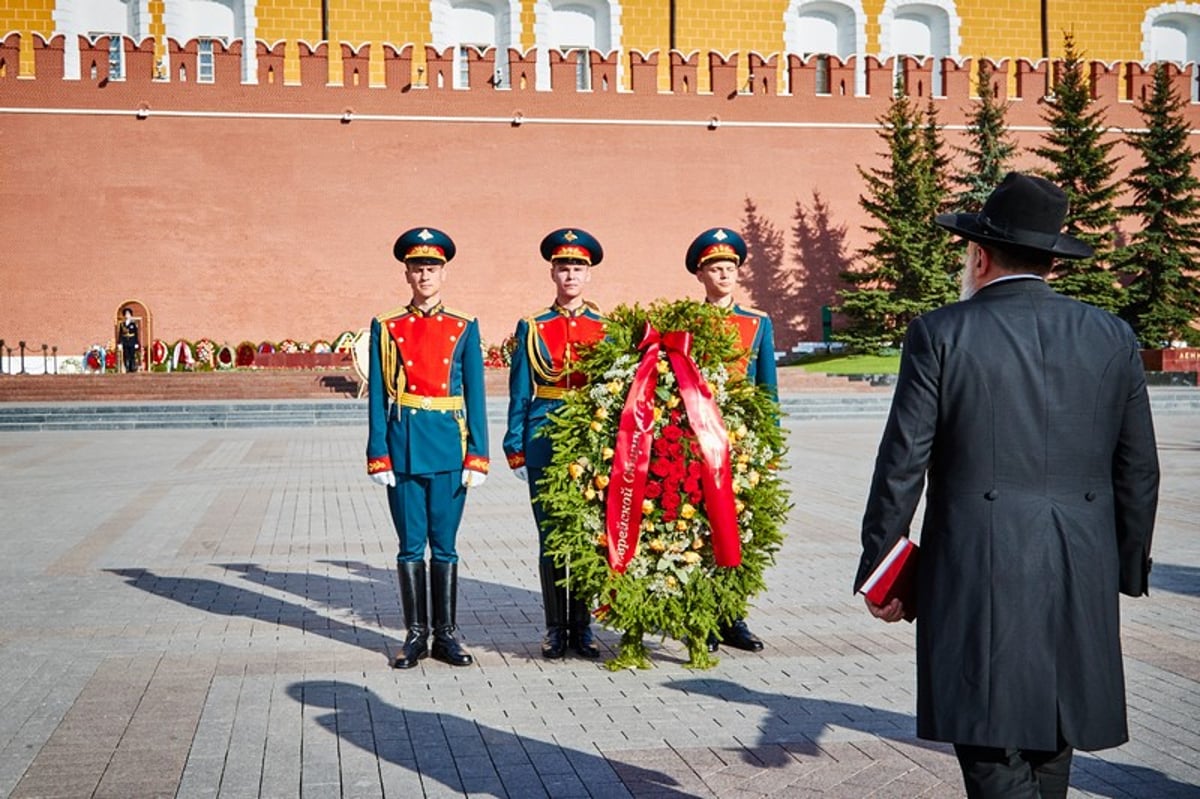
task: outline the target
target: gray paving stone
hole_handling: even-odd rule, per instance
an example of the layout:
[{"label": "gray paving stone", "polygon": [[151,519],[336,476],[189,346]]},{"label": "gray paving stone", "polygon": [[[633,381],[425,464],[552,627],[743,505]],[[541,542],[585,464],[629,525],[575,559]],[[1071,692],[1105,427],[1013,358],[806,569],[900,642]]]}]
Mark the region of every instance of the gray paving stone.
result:
[{"label": "gray paving stone", "polygon": [[[92,793],[189,797],[523,797],[959,796],[959,775],[948,746],[915,740],[913,627],[877,624],[847,592],[858,549],[856,532],[882,416],[857,419],[789,420],[794,500],[786,543],[747,619],[768,645],[761,654],[722,650],[717,668],[699,673],[683,668],[684,650],[677,642],[650,640],[654,669],[616,673],[574,657],[554,664],[540,657],[541,615],[534,534],[524,486],[501,467],[470,497],[460,537],[460,626],[477,664],[457,670],[429,660],[404,673],[386,667],[402,633],[394,575],[395,539],[382,495],[362,477],[362,425],[0,433],[0,580],[0,795],[76,797]],[[1071,799],[1200,796],[1200,628],[1200,537],[1193,535],[1200,505],[1200,414],[1174,411],[1158,419],[1164,479],[1151,597],[1122,603],[1132,741],[1121,748],[1077,755]],[[615,646],[615,633],[597,630],[603,646]],[[114,474],[114,451],[130,466]]]}]

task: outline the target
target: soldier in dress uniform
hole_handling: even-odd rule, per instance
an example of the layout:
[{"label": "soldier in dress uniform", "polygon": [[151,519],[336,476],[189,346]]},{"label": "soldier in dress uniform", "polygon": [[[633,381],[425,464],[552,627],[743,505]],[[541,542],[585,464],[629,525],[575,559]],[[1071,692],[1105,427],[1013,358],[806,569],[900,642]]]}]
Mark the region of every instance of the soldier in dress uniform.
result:
[{"label": "soldier in dress uniform", "polygon": [[[747,254],[747,248],[742,236],[730,228],[713,228],[700,233],[688,248],[685,259],[686,267],[705,288],[705,302],[727,309],[730,320],[736,328],[742,346],[747,354],[737,367],[744,369],[748,380],[767,389],[774,399],[778,399],[773,329],[770,317],[762,311],[741,306],[734,301],[733,292],[737,284],[737,273]],[[719,642],[748,651],[761,651],[764,643],[749,630],[744,619],[737,619],[720,629],[719,636],[710,636],[707,643],[710,653],[717,650]]]},{"label": "soldier in dress uniform", "polygon": [[548,523],[538,498],[538,484],[552,456],[550,440],[536,434],[546,423],[548,414],[560,406],[566,393],[585,384],[585,376],[570,369],[580,347],[591,345],[605,337],[605,321],[594,304],[584,299],[583,293],[593,267],[600,263],[604,254],[598,240],[579,228],[563,228],[549,233],[540,244],[541,257],[550,262],[549,276],[555,287],[555,303],[518,322],[515,334],[516,345],[510,367],[508,422],[503,447],[510,467],[528,486],[539,537],[539,570],[544,606],[546,632],[542,647],[543,656],[552,659],[562,658],[569,647],[582,657],[595,658],[599,655],[590,627],[591,615],[585,602],[569,594],[563,583],[566,578],[565,570],[544,553]]},{"label": "soldier in dress uniform", "polygon": [[[445,307],[440,299],[447,266],[457,250],[449,235],[424,226],[404,232],[394,244],[394,256],[403,263],[412,295],[408,305],[377,317],[371,321],[368,384],[369,430],[366,455],[368,474],[374,482],[387,487],[388,503],[399,540],[398,573],[407,637],[392,666],[406,670],[428,655],[455,666],[467,666],[474,660],[455,639],[458,554],[455,543],[468,488],[484,484],[489,465],[483,364],[477,320],[473,316]],[[428,571],[429,599],[427,599],[426,547],[430,552]],[[428,646],[431,605],[433,644]]]},{"label": "soldier in dress uniform", "polygon": [[125,307],[122,311],[122,319],[119,325],[119,343],[122,351],[124,368],[125,372],[137,372],[140,350],[140,333],[138,324],[130,307]]}]

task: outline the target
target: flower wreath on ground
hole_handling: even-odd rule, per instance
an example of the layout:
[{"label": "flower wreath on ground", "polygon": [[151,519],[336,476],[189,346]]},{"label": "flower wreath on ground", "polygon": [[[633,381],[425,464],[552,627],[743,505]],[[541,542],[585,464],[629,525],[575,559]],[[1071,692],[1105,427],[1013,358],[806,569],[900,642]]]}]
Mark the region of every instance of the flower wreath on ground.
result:
[{"label": "flower wreath on ground", "polygon": [[786,448],[777,404],[766,391],[745,379],[737,336],[724,310],[694,301],[656,302],[647,308],[620,306],[609,313],[605,339],[582,353],[575,369],[588,377],[588,387],[570,393],[543,431],[553,442],[553,458],[540,485],[539,498],[551,522],[546,549],[561,564],[569,565],[571,590],[597,607],[596,616],[605,626],[622,632],[619,653],[607,664],[610,669],[651,666],[642,636],[657,635],[686,641],[692,668],[709,668],[717,663],[704,646],[709,633],[746,614],[748,598],[765,589],[764,574],[782,543],[782,525],[791,503],[778,471]]}]

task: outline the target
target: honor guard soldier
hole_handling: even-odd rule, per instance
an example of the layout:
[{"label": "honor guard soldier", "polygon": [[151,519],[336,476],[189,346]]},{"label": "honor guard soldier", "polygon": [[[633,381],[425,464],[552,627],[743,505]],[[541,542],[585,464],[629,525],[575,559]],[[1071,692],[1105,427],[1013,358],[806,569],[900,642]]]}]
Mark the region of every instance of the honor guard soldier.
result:
[{"label": "honor guard soldier", "polygon": [[560,406],[566,393],[585,384],[586,377],[571,369],[580,348],[596,343],[605,336],[605,321],[595,305],[582,298],[593,267],[601,262],[604,252],[595,237],[578,228],[563,228],[549,233],[540,244],[541,257],[550,262],[549,276],[555,287],[555,302],[549,307],[517,322],[514,350],[510,367],[508,421],[503,446],[509,466],[528,486],[539,539],[539,570],[544,606],[546,632],[541,649],[545,658],[560,659],[569,648],[584,658],[599,657],[590,627],[591,615],[585,602],[572,596],[563,584],[567,574],[545,551],[547,520],[538,498],[538,485],[552,455],[550,439],[537,435],[550,413]]},{"label": "honor guard soldier", "polygon": [[125,307],[122,312],[122,319],[119,325],[119,343],[122,351],[124,370],[128,372],[136,372],[138,368],[140,349],[140,336],[138,322],[134,319],[131,307]]},{"label": "honor guard soldier", "polygon": [[[737,367],[744,369],[747,379],[767,389],[777,402],[778,396],[773,331],[770,317],[761,311],[737,305],[733,298],[739,268],[746,259],[747,249],[744,239],[736,232],[727,228],[712,228],[700,234],[688,248],[685,259],[686,268],[704,285],[706,303],[725,308],[738,334],[741,346],[747,354]],[[761,651],[763,642],[750,631],[743,619],[737,619],[720,630],[719,636],[710,636],[707,643],[710,652],[717,650],[719,641],[745,651]]]},{"label": "honor guard soldier", "polygon": [[[455,639],[458,554],[455,541],[469,487],[483,485],[489,467],[484,376],[478,324],[473,316],[445,307],[440,299],[447,264],[455,255],[455,243],[444,233],[432,228],[416,228],[403,233],[394,244],[394,256],[405,264],[405,276],[413,294],[408,305],[371,320],[368,384],[369,427],[366,470],[373,481],[387,487],[388,503],[399,540],[398,577],[407,637],[392,666],[406,670],[428,655],[455,666],[468,666],[473,659]],[[432,610],[433,647],[428,646],[430,605]],[[426,546],[430,552],[427,601]]]}]

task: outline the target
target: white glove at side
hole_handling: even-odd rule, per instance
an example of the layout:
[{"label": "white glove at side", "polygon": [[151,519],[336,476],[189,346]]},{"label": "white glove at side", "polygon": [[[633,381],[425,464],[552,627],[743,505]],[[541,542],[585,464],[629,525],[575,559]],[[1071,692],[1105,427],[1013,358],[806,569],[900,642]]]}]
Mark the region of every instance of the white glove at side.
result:
[{"label": "white glove at side", "polygon": [[386,487],[395,487],[396,481],[394,472],[390,470],[380,472],[372,473],[368,475],[371,480],[378,485]]},{"label": "white glove at side", "polygon": [[461,476],[461,484],[466,487],[478,487],[483,485],[486,480],[487,474],[469,469],[464,469]]},{"label": "white glove at side", "polygon": [[528,482],[528,472],[526,466],[520,466],[513,469],[513,473],[517,478],[523,482]]}]

